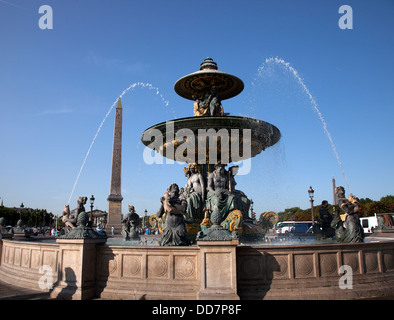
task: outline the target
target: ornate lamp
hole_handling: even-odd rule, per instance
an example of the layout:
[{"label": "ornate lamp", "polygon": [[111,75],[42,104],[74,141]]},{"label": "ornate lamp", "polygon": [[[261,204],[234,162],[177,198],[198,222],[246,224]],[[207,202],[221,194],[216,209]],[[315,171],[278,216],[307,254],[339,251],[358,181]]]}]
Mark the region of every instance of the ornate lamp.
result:
[{"label": "ornate lamp", "polygon": [[93,194],[90,198],[90,205],[91,209],[90,214],[90,222],[93,223],[93,217],[92,213],[95,199]]},{"label": "ornate lamp", "polygon": [[312,189],[311,185],[308,191],[309,196],[311,204],[311,209],[312,221],[312,225],[314,225],[314,210],[313,206],[314,192],[313,187]]}]

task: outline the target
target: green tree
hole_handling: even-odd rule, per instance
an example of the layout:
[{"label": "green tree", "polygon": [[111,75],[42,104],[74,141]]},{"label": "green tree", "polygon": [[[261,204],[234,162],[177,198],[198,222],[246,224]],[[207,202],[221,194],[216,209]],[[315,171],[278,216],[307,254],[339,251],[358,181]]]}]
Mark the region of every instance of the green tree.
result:
[{"label": "green tree", "polygon": [[394,196],[392,195],[388,195],[386,196],[381,198],[379,202],[380,202],[386,213],[394,212]]},{"label": "green tree", "polygon": [[24,221],[27,226],[31,227],[38,226],[36,227],[49,226],[55,222],[55,217],[52,213],[48,213],[46,209],[29,209],[25,208],[20,210],[19,208],[16,209],[12,208],[8,208],[0,205],[0,217],[5,217],[6,221],[7,221],[7,225],[16,226],[18,220],[21,219]]},{"label": "green tree", "polygon": [[9,208],[2,206],[0,206],[0,217],[4,217],[6,220],[7,225],[10,225],[14,226],[19,218],[19,214],[17,214],[16,210],[12,209],[14,208]]},{"label": "green tree", "polygon": [[283,211],[278,213],[278,221],[285,221],[290,220],[290,217],[296,213],[296,212],[301,209],[298,207],[291,207],[293,208],[288,208]]}]

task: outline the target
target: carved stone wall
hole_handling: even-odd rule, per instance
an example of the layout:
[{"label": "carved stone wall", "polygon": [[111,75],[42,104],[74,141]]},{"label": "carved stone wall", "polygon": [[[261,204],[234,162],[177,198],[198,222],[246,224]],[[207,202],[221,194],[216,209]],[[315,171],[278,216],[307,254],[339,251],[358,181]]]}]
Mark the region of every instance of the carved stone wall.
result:
[{"label": "carved stone wall", "polygon": [[[41,266],[51,267],[54,287],[50,296],[75,299],[89,299],[95,297],[107,299],[200,299],[208,298],[214,300],[222,298],[259,299],[352,299],[378,297],[386,295],[394,296],[394,242],[388,242],[294,246],[232,246],[222,246],[218,244],[209,248],[202,246],[179,247],[115,246],[105,244],[98,240],[61,240],[56,243],[46,243],[29,241],[1,240],[0,279],[14,285],[39,290],[39,279],[46,274],[40,271]],[[352,269],[352,289],[341,289],[339,285],[342,275],[340,269],[344,264]]]},{"label": "carved stone wall", "polygon": [[[302,246],[273,246],[237,247],[237,256],[238,293],[241,299],[354,299],[366,297],[379,297],[387,294],[394,295],[394,243],[337,244]],[[352,289],[340,289],[340,278],[346,274],[339,269],[344,265],[350,266],[352,274]]]},{"label": "carved stone wall", "polygon": [[103,298],[110,299],[195,299],[200,285],[200,268],[199,247],[143,247],[103,246],[98,248],[96,262],[97,268],[96,273],[97,295]]},{"label": "carved stone wall", "polygon": [[3,240],[0,273],[0,277],[3,281],[11,283],[15,285],[42,291],[39,286],[39,280],[44,274],[49,276],[48,269],[40,269],[43,266],[50,266],[52,273],[52,283],[56,283],[57,279],[59,256],[59,246],[56,244],[50,244],[44,243]]}]

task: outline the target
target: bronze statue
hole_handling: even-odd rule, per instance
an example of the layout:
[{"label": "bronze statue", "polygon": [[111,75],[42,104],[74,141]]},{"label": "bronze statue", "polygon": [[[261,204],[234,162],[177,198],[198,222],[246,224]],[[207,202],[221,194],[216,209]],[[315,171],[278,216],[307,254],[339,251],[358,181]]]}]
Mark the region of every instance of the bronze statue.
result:
[{"label": "bronze statue", "polygon": [[76,227],[77,221],[77,214],[75,211],[72,215],[70,211],[69,205],[65,205],[64,208],[63,213],[62,220],[65,225],[65,232],[67,233],[72,229]]},{"label": "bronze statue", "polygon": [[194,114],[194,116],[205,116],[209,115],[208,112],[209,112],[208,105],[203,103],[203,97],[197,97],[193,96],[194,100],[195,100],[193,108]]},{"label": "bronze statue", "polygon": [[187,233],[184,216],[186,213],[186,201],[179,198],[179,189],[178,184],[172,183],[168,188],[164,195],[161,199],[161,206],[157,214],[157,218],[161,218],[165,215],[165,222],[163,232],[161,237],[160,246],[187,246],[190,244],[187,238]]},{"label": "bronze statue", "polygon": [[357,242],[364,242],[364,232],[359,219],[358,213],[360,209],[359,199],[350,194],[348,200],[345,196],[345,192],[344,187],[340,186],[335,188],[335,193],[338,198],[338,203],[340,207],[345,213],[345,218],[343,222],[338,212],[335,212],[331,223],[331,227],[335,228],[335,233],[337,241],[346,243]]},{"label": "bronze statue", "polygon": [[328,210],[328,202],[327,200],[323,200],[319,210],[320,221],[316,222],[315,223],[313,227],[313,231],[317,239],[318,238],[331,238],[335,235],[335,230],[331,227],[331,223],[333,219],[333,218],[329,211]]},{"label": "bronze statue", "polygon": [[69,205],[65,205],[64,208],[62,220],[66,226],[65,229],[66,234],[72,230],[73,229],[77,227],[78,223],[78,216],[81,212],[85,212],[85,210],[84,205],[85,205],[87,201],[87,197],[79,197],[77,201],[78,206],[76,212],[74,209],[71,213],[70,210]]},{"label": "bronze statue", "polygon": [[235,207],[236,209],[240,210],[243,216],[243,219],[248,220],[252,220],[249,216],[249,211],[251,204],[251,202],[247,197],[244,192],[235,188],[237,184],[235,180],[235,176],[238,172],[239,167],[237,166],[233,166],[228,169],[229,178],[229,191],[234,195]]},{"label": "bronze statue", "polygon": [[224,220],[228,213],[233,210],[236,209],[235,204],[235,198],[234,194],[229,191],[231,185],[229,173],[226,170],[224,164],[219,163],[215,165],[215,170],[209,174],[208,179],[208,192],[207,196],[206,207],[212,212],[217,209],[219,212],[221,221]]},{"label": "bronze statue", "polygon": [[77,201],[78,205],[77,209],[70,212],[68,204],[65,206],[62,219],[66,226],[65,230],[65,234],[58,238],[65,239],[75,239],[98,238],[106,238],[105,231],[100,234],[93,229],[89,220],[89,215],[86,213],[84,205],[85,205],[87,201],[87,197],[79,197]]},{"label": "bronze statue", "polygon": [[122,229],[121,234],[123,235],[123,239],[126,241],[135,240],[139,240],[139,236],[136,229],[140,222],[140,218],[138,214],[136,212],[135,214],[135,209],[133,205],[129,205],[129,212],[122,221]]},{"label": "bronze statue", "polygon": [[210,115],[213,116],[223,116],[224,114],[223,107],[217,93],[217,89],[214,85],[212,88],[211,86],[211,100],[209,105],[210,109]]},{"label": "bronze statue", "polygon": [[205,192],[205,184],[203,176],[199,171],[198,165],[196,163],[192,164],[188,164],[188,168],[184,168],[185,176],[187,177],[187,181],[184,189],[180,197],[187,201],[186,211],[186,219],[190,222],[200,221],[204,219],[204,215],[203,208],[204,210]]},{"label": "bronze statue", "polygon": [[201,96],[197,97],[193,96],[195,100],[194,105],[194,116],[225,116],[221,102],[221,101],[218,95],[216,86],[211,87],[207,87],[202,90]]}]

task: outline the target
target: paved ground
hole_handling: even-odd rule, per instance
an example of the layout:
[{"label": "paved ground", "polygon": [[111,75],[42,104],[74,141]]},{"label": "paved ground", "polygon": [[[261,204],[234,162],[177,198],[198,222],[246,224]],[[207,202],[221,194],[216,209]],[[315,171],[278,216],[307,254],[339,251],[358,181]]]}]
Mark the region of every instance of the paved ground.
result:
[{"label": "paved ground", "polygon": [[49,294],[49,293],[42,292],[15,286],[0,281],[0,300],[46,300],[50,299]]}]

